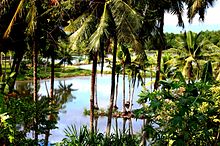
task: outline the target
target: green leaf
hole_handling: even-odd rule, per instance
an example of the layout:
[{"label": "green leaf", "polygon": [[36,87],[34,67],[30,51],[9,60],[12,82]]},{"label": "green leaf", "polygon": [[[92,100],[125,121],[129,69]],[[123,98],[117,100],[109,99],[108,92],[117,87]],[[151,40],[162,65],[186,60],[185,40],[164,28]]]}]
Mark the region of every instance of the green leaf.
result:
[{"label": "green leaf", "polygon": [[15,76],[16,72],[12,72],[9,76],[11,78]]},{"label": "green leaf", "polygon": [[9,86],[10,85],[6,84],[4,90],[5,95],[6,94],[9,93]]}]

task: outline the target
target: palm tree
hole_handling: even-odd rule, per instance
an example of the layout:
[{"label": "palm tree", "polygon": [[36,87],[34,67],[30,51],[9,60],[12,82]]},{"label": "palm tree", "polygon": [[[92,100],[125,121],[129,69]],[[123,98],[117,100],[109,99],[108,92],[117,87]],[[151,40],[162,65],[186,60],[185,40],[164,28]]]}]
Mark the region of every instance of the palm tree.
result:
[{"label": "palm tree", "polygon": [[173,14],[177,15],[178,19],[178,25],[183,27],[184,26],[182,18],[183,6],[183,1],[179,0],[175,1],[174,0],[170,1],[161,0],[160,2],[156,1],[149,0],[148,7],[148,8],[154,16],[156,17],[158,25],[157,26],[156,30],[157,30],[155,34],[156,34],[156,37],[158,37],[157,41],[157,45],[154,47],[157,47],[158,51],[157,59],[156,74],[154,88],[155,91],[157,89],[159,85],[158,83],[160,79],[160,74],[162,51],[165,50],[166,46],[163,28],[164,26],[164,16],[165,12],[170,12]]},{"label": "palm tree", "polygon": [[[71,22],[72,26],[77,26],[72,28],[76,31],[70,36],[70,40],[72,43],[72,48],[83,47],[83,46],[78,44],[83,44],[84,40],[89,40],[89,44],[90,52],[98,52],[98,56],[100,56],[102,65],[103,66],[104,51],[104,47],[109,45],[108,41],[110,38],[113,42],[113,46],[114,46],[112,51],[113,55],[112,76],[111,86],[110,105],[108,118],[107,125],[107,133],[110,133],[111,121],[115,90],[115,72],[116,58],[117,46],[118,42],[130,43],[137,48],[141,46],[137,38],[137,31],[140,27],[141,22],[141,18],[136,11],[131,8],[126,2],[119,0],[113,0],[106,2],[92,2],[88,10],[76,20]],[[78,26],[73,24],[79,24],[79,21],[84,19],[83,24]],[[99,22],[96,29],[95,25],[97,21]],[[101,17],[100,21],[97,19],[100,15]],[[134,21],[127,20],[132,18]],[[92,9],[91,13],[87,12]],[[67,29],[70,29],[71,24]],[[93,32],[95,27],[96,32]],[[94,10],[94,6],[96,6],[95,8]]]},{"label": "palm tree", "polygon": [[[23,17],[26,13],[23,16],[19,15],[22,11],[24,3],[24,0],[18,1],[11,1],[5,0],[7,1],[1,1],[0,4],[2,6],[0,12],[0,19],[1,23],[0,28],[1,26],[0,32],[1,30],[0,36],[1,52],[8,52],[9,50],[14,51],[14,56],[13,65],[12,65],[10,74],[14,72],[16,73],[15,75],[8,84],[9,84],[9,89],[11,93],[13,90],[16,78],[19,71],[19,67],[23,56],[26,50],[27,46],[25,41],[26,35],[25,36],[26,28],[26,23],[24,17]],[[14,24],[16,20],[16,25],[14,25]]]},{"label": "palm tree", "polygon": [[210,7],[211,5],[211,7],[215,4],[213,3],[217,0],[202,0],[204,1],[198,0],[187,0],[186,2],[185,0],[187,7],[187,16],[189,20],[189,22],[192,22],[193,19],[198,12],[199,16],[199,20],[200,18],[203,22],[205,18],[205,15],[206,9]]}]

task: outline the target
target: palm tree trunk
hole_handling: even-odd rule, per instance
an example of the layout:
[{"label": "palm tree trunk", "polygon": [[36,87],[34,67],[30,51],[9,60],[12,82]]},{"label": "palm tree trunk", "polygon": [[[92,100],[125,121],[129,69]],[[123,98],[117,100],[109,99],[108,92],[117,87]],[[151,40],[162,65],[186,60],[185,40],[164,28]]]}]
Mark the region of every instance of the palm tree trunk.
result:
[{"label": "palm tree trunk", "polygon": [[165,43],[164,42],[165,40],[163,32],[164,22],[164,11],[161,15],[161,17],[159,21],[160,21],[159,31],[160,35],[160,41],[161,43],[159,48],[158,49],[157,63],[156,70],[156,75],[154,87],[154,90],[157,90],[159,86],[160,74],[161,67],[161,63],[162,51],[163,51],[165,47]]},{"label": "palm tree trunk", "polygon": [[152,85],[153,83],[153,76],[152,72],[154,72],[152,70],[153,66],[151,64],[150,69],[150,90],[152,93],[153,89]]},{"label": "palm tree trunk", "polygon": [[125,62],[123,65],[123,113],[126,113],[125,100]]},{"label": "palm tree trunk", "polygon": [[96,73],[95,80],[95,108],[98,109],[99,109],[98,104],[97,91],[97,75]]},{"label": "palm tree trunk", "polygon": [[95,133],[98,133],[98,117],[97,117],[93,120],[95,120],[94,129]]},{"label": "palm tree trunk", "polygon": [[2,74],[2,53],[0,51],[0,77]]},{"label": "palm tree trunk", "polygon": [[119,73],[117,74],[116,85],[116,93],[115,98],[114,109],[118,109],[117,104],[118,90],[119,77]]},{"label": "palm tree trunk", "polygon": [[145,123],[146,119],[143,119],[142,133],[141,140],[141,144],[140,142],[139,146],[146,146],[147,132],[145,131],[146,121]]},{"label": "palm tree trunk", "polygon": [[12,66],[12,53],[10,51],[9,56],[10,54],[9,59],[9,65],[11,69]]},{"label": "palm tree trunk", "polygon": [[22,60],[24,53],[20,53],[22,54],[17,55],[19,54],[15,54],[13,64],[11,68],[11,72],[9,73],[11,73],[15,72],[15,76],[14,74],[13,79],[11,83],[10,81],[9,92],[12,92],[13,91],[16,80],[19,70],[20,64]]},{"label": "palm tree trunk", "polygon": [[114,101],[115,89],[115,74],[116,64],[116,60],[117,44],[117,37],[115,33],[114,39],[114,43],[113,56],[112,70],[111,83],[111,88],[110,103],[108,116],[107,123],[106,133],[109,137],[110,133],[111,127],[112,114]]},{"label": "palm tree trunk", "polygon": [[50,94],[51,99],[53,99],[53,97],[54,95],[53,96],[54,90],[54,76],[55,78],[54,74],[55,62],[54,54],[54,50],[52,50],[51,61],[51,81]]},{"label": "palm tree trunk", "polygon": [[95,90],[95,82],[97,67],[97,52],[94,52],[93,57],[92,73],[91,82],[91,90],[90,105],[90,132],[93,133],[94,133],[94,106]]},{"label": "palm tree trunk", "polygon": [[6,53],[4,55],[5,59],[4,62],[5,60],[4,64],[5,62],[5,67],[4,74],[6,75],[7,66]]},{"label": "palm tree trunk", "polygon": [[118,130],[119,132],[118,127],[118,118],[116,116],[115,121],[115,127],[116,133],[116,137],[118,137]]},{"label": "palm tree trunk", "polygon": [[123,124],[122,129],[122,133],[125,134],[126,130],[126,124],[127,118],[123,118]]},{"label": "palm tree trunk", "polygon": [[33,76],[34,82],[34,86],[33,99],[36,105],[35,122],[34,121],[35,133],[34,138],[37,143],[38,141],[38,105],[37,107],[38,103],[36,102],[38,102],[37,87],[37,70],[38,58],[37,60],[38,53],[37,48],[35,44],[35,40],[33,40],[33,57],[34,69]]},{"label": "palm tree trunk", "polygon": [[129,122],[129,133],[132,137],[134,135],[132,122],[132,119],[130,117]]},{"label": "palm tree trunk", "polygon": [[133,110],[132,109],[133,103],[134,93],[135,89],[134,91],[135,87],[134,86],[136,85],[132,86],[131,97],[129,101],[130,103],[129,111]]}]

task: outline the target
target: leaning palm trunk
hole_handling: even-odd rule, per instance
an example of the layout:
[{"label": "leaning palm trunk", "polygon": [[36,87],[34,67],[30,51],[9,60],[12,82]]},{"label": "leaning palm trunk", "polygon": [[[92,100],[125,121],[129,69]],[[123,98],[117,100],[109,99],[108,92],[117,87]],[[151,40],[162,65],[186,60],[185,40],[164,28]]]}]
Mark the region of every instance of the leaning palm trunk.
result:
[{"label": "leaning palm trunk", "polygon": [[161,67],[161,63],[162,51],[164,50],[165,46],[164,42],[165,40],[163,33],[164,19],[164,12],[161,16],[160,21],[159,32],[160,30],[159,34],[160,32],[160,41],[161,43],[159,48],[158,49],[157,63],[156,70],[156,75],[154,87],[154,90],[157,90],[159,86],[160,74]]},{"label": "leaning palm trunk", "polygon": [[116,60],[117,44],[117,37],[115,33],[114,39],[114,43],[113,56],[112,72],[111,81],[111,88],[110,103],[108,117],[107,124],[106,133],[109,137],[110,133],[111,125],[112,114],[114,101],[115,87],[115,74],[116,64]]},{"label": "leaning palm trunk", "polygon": [[15,53],[13,64],[11,68],[10,74],[11,73],[15,72],[15,74],[12,79],[12,83],[11,81],[9,88],[9,92],[12,92],[13,91],[16,80],[19,70],[20,64],[22,60],[24,54],[22,51],[22,54],[18,55],[19,54],[16,55]]},{"label": "leaning palm trunk", "polygon": [[94,106],[95,90],[95,85],[97,66],[97,52],[94,52],[93,57],[92,73],[91,84],[91,90],[90,105],[90,129],[91,133],[94,133]]}]

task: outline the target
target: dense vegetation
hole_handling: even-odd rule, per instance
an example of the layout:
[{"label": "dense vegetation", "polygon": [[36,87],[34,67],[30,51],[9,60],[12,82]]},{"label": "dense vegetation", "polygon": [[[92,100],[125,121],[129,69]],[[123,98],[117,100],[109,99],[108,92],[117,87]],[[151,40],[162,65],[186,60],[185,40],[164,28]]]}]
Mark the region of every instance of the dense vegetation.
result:
[{"label": "dense vegetation", "polygon": [[[165,11],[178,16],[178,25],[183,27],[182,13],[185,5],[189,21],[198,13],[201,20],[204,20],[204,15],[207,8],[214,3],[214,0],[203,1],[195,0],[172,0],[168,1],[142,0],[137,1],[125,0],[94,1],[86,0],[82,1],[68,0],[0,0],[0,145],[36,145],[40,142],[39,135],[44,135],[43,143],[47,146],[51,128],[56,129],[57,115],[69,96],[72,90],[70,85],[60,83],[59,89],[54,90],[54,77],[77,75],[81,70],[68,68],[65,64],[72,65],[75,56],[80,56],[80,61],[85,54],[92,63],[91,79],[90,116],[90,129],[82,128],[80,134],[76,134],[76,129],[70,127],[66,133],[68,137],[57,145],[76,145],[80,144],[89,145],[123,145],[128,143],[136,145],[149,143],[157,145],[219,145],[220,137],[219,125],[220,119],[220,101],[219,94],[220,66],[219,62],[220,40],[220,31],[204,31],[199,33],[187,32],[176,34],[163,32]],[[107,60],[111,68],[111,91],[109,107],[107,114],[108,118],[106,129],[106,135],[94,132],[94,109],[98,109],[96,94],[96,86],[97,64],[100,63],[102,67]],[[128,134],[122,133],[111,134],[111,122],[113,111],[117,109],[117,103],[118,77],[120,73],[123,77],[123,102],[122,113],[125,117],[128,113],[134,113],[137,118],[141,116],[147,120],[141,136],[137,134],[132,137]],[[134,89],[137,80],[144,88],[147,83],[145,77],[150,77],[152,83],[155,76],[154,86],[141,92],[139,102],[144,107],[133,112],[132,107]],[[28,93],[18,93],[14,87],[16,82],[19,78],[33,80],[33,84],[28,89]],[[42,96],[38,94],[40,78],[50,78],[51,82],[50,89],[47,89],[47,96]],[[128,75],[130,89],[125,89],[125,75]],[[125,91],[131,93],[128,100],[125,96]],[[34,140],[26,135],[33,132]],[[58,64],[54,63],[56,59],[60,60]],[[87,74],[91,72],[83,71]]]}]

